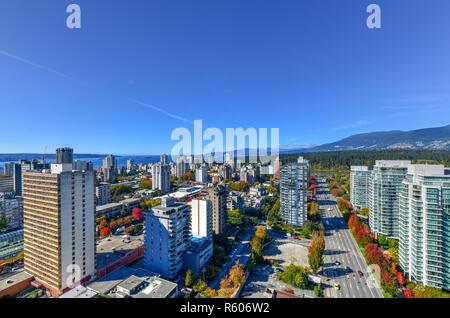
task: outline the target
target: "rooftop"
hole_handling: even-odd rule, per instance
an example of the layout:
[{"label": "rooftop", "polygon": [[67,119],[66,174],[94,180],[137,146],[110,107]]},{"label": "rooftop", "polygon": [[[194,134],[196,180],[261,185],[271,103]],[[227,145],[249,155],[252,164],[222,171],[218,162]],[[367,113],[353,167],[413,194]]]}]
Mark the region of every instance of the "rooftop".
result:
[{"label": "rooftop", "polygon": [[98,241],[98,245],[96,246],[97,256],[97,268],[100,269],[108,265],[121,258],[126,254],[131,251],[139,247],[144,244],[142,241],[144,239],[144,235],[137,236],[130,236],[131,242],[128,243],[121,241],[125,239],[120,236],[111,236],[102,240]]},{"label": "rooftop", "polygon": [[23,270],[18,272],[11,275],[5,274],[7,275],[2,275],[2,277],[0,277],[0,291],[4,290],[14,285],[33,277],[33,275],[29,274]]}]

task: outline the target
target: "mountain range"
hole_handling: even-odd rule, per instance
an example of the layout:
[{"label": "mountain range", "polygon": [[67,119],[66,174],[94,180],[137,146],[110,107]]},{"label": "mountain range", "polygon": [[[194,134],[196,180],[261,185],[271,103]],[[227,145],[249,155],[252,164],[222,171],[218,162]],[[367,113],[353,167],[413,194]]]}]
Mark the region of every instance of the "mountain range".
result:
[{"label": "mountain range", "polygon": [[332,151],[357,150],[375,150],[398,149],[421,150],[450,150],[450,125],[441,127],[420,129],[408,131],[402,131],[398,130],[366,133],[353,135],[335,142],[309,148],[280,150],[281,153],[321,152]]}]

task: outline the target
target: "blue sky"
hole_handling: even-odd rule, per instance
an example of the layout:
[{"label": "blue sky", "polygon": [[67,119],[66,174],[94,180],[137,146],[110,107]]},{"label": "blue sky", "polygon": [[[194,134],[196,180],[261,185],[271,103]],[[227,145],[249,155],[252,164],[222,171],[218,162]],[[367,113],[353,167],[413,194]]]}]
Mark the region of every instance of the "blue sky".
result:
[{"label": "blue sky", "polygon": [[[421,1],[417,0],[380,1],[348,0],[342,1],[320,0],[148,0],[76,0],[4,1],[0,1],[0,111],[2,118],[0,129],[0,153],[53,151],[57,146],[71,146],[79,153],[157,154],[170,151],[175,142],[170,140],[171,131],[179,126],[191,129],[193,119],[203,119],[203,128],[280,128],[280,144],[284,147],[327,143],[357,133],[384,130],[408,130],[450,124],[450,18],[450,2],[446,0]],[[382,12],[382,29],[372,31],[366,27],[366,7],[371,3],[380,4]],[[76,30],[66,28],[66,7],[71,3],[79,4],[82,11],[82,29]]]}]

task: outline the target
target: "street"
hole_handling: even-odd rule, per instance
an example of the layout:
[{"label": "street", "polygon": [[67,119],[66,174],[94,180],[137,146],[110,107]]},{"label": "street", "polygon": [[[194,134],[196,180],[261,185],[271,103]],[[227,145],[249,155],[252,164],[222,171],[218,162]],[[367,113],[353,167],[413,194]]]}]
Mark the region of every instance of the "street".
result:
[{"label": "street", "polygon": [[218,290],[220,287],[220,282],[224,276],[228,275],[229,272],[232,266],[234,266],[237,260],[239,260],[239,263],[245,265],[248,260],[250,259],[250,255],[251,251],[250,241],[254,234],[253,227],[249,227],[249,229],[245,235],[242,238],[240,242],[234,249],[235,252],[232,252],[229,256],[230,260],[225,266],[221,268],[219,274],[215,279],[210,282],[210,288]]},{"label": "street", "polygon": [[[367,270],[368,267],[362,254],[347,225],[337,207],[335,198],[330,193],[324,179],[317,179],[317,198],[320,208],[322,219],[325,229],[325,244],[324,263],[322,271],[323,275],[329,278],[325,291],[326,297],[339,298],[383,298],[382,292],[374,281],[372,273]],[[334,284],[336,283],[340,285],[340,289],[335,291]],[[358,271],[363,273],[362,277],[358,276]],[[335,265],[337,260],[340,265]],[[348,266],[351,271],[346,271]]]}]

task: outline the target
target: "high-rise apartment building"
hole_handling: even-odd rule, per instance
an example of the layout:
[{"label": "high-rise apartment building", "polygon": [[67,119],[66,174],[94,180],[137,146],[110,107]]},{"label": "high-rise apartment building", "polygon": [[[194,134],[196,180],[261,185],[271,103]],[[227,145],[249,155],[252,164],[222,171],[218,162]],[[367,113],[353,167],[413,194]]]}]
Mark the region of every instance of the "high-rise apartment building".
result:
[{"label": "high-rise apartment building", "polygon": [[103,168],[116,168],[117,166],[117,161],[114,155],[107,155],[103,160]]},{"label": "high-rise apartment building", "polygon": [[117,161],[114,155],[107,155],[103,160],[103,165],[102,169],[103,175],[103,180],[112,182],[113,181],[118,177],[117,165]]},{"label": "high-rise apartment building", "polygon": [[209,182],[208,181],[208,170],[206,166],[202,165],[200,168],[196,169],[196,175],[195,173],[196,182],[203,183]]},{"label": "high-rise apartment building", "polygon": [[193,237],[203,238],[204,237],[211,238],[211,240],[213,236],[212,219],[212,203],[210,200],[200,199],[193,199],[191,202],[191,232]]},{"label": "high-rise apartment building", "polygon": [[14,178],[7,175],[0,175],[0,192],[14,192]]},{"label": "high-rise apartment building", "polygon": [[218,234],[226,232],[227,227],[228,215],[227,206],[227,193],[226,189],[221,185],[215,187],[203,188],[203,194],[205,195],[206,199],[212,201],[213,221],[213,229],[214,233]]},{"label": "high-rise apartment building", "polygon": [[160,157],[160,160],[161,164],[168,164],[168,156],[166,154],[162,154]]},{"label": "high-rise apartment building", "polygon": [[189,163],[186,162],[186,158],[182,156],[181,156],[177,159],[176,168],[176,177],[179,178],[185,175],[188,171]]},{"label": "high-rise apartment building", "polygon": [[450,170],[441,165],[409,165],[406,177],[401,186],[399,209],[399,254],[400,264],[404,271],[407,279],[425,285],[450,290]]},{"label": "high-rise apartment building", "polygon": [[170,191],[170,166],[165,164],[157,163],[152,166],[151,175],[152,173],[152,189],[154,190],[158,189],[160,190],[162,194],[164,194]]},{"label": "high-rise apartment building", "polygon": [[230,165],[226,164],[225,164],[220,167],[220,171],[219,172],[221,176],[224,180],[231,180],[232,178],[232,167]]},{"label": "high-rise apartment building", "polygon": [[71,148],[66,148],[57,148],[56,151],[56,164],[73,164],[73,149]]},{"label": "high-rise apartment building", "polygon": [[162,199],[161,205],[153,208],[148,212],[144,212],[146,228],[145,239],[145,244],[144,267],[148,270],[161,275],[163,278],[170,279],[174,278],[183,267],[183,254],[188,244],[191,237],[190,220],[190,206],[180,203],[175,203],[173,197],[167,197]]},{"label": "high-rise apartment building", "polygon": [[308,161],[300,157],[297,163],[287,165],[282,168],[280,176],[280,215],[284,222],[298,227],[302,227],[306,224],[307,218],[307,195],[310,172],[310,166]]},{"label": "high-rise apartment building", "polygon": [[350,177],[350,199],[352,206],[359,209],[364,208],[369,208],[369,201],[368,197],[369,189],[369,180],[371,172],[367,166],[351,166]]},{"label": "high-rise apartment building", "polygon": [[4,173],[9,176],[12,177],[13,181],[13,191],[14,191],[16,195],[22,195],[22,167],[20,164],[14,163],[6,163],[4,166]]},{"label": "high-rise apartment building", "polygon": [[18,229],[22,228],[23,224],[23,202],[22,197],[18,196],[17,197],[12,193],[0,193],[0,215],[6,218],[7,222],[7,227],[2,230],[5,231],[9,231],[14,229]]},{"label": "high-rise apartment building", "polygon": [[96,186],[95,187],[95,191],[96,205],[104,205],[110,203],[111,203],[111,185],[108,183],[100,183]]},{"label": "high-rise apartment building", "polygon": [[51,170],[25,172],[23,180],[24,220],[24,258],[25,270],[34,276],[37,281],[41,282],[54,297],[66,291],[78,283],[83,283],[90,280],[95,274],[95,244],[94,175],[92,171],[78,171],[72,170],[72,162],[69,162],[70,151],[63,151],[58,159],[60,163],[51,165]]},{"label": "high-rise apartment building", "polygon": [[383,235],[392,238],[398,239],[399,209],[399,195],[408,167],[412,161],[404,160],[377,160],[371,173],[369,180],[369,225],[372,231],[377,235]]}]

